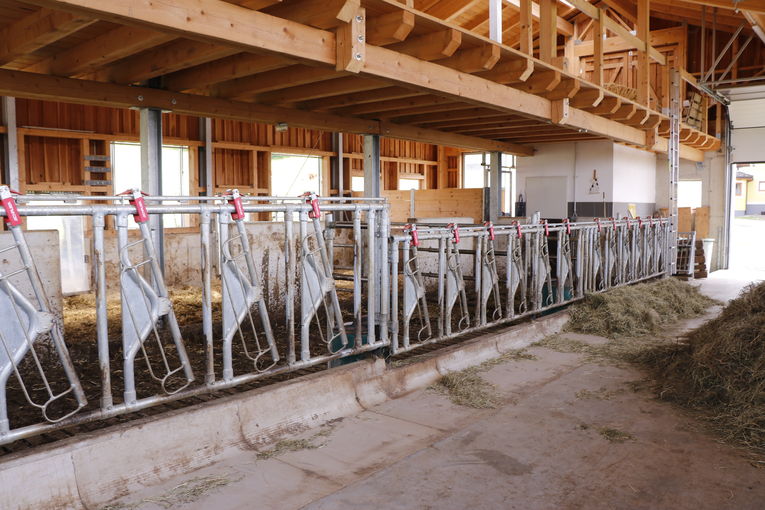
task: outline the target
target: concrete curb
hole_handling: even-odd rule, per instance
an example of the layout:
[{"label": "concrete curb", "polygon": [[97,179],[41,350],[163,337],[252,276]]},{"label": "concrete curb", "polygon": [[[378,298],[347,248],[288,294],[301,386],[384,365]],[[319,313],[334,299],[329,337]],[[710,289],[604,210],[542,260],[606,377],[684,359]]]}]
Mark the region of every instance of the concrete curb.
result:
[{"label": "concrete curb", "polygon": [[330,420],[355,414],[364,409],[428,386],[448,372],[461,370],[499,356],[508,350],[523,348],[561,329],[569,317],[564,311],[484,335],[424,356],[411,364],[389,369],[382,359],[364,361],[151,417],[133,421],[60,442],[27,454],[17,454],[0,463],[0,508],[40,510],[70,508],[94,509],[145,486],[155,485],[175,476],[206,466],[223,458],[230,451],[258,448],[284,435],[318,426]]}]

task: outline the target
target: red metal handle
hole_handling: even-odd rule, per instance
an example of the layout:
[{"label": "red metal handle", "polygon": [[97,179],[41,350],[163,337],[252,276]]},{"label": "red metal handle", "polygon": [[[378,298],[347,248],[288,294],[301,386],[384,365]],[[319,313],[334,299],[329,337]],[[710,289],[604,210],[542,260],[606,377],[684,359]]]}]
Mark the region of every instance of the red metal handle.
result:
[{"label": "red metal handle", "polygon": [[612,217],[613,218],[610,218],[612,222],[613,226],[613,229],[616,230],[617,228],[616,219]]},{"label": "red metal handle", "polygon": [[643,228],[643,222],[641,217],[639,215],[637,218],[638,224],[638,228],[641,229]]},{"label": "red metal handle", "polygon": [[14,227],[19,226],[22,222],[16,202],[13,196],[13,191],[7,186],[0,186],[0,202],[5,210],[6,216],[5,220],[7,225]]},{"label": "red metal handle", "polygon": [[544,228],[545,232],[545,236],[548,236],[549,238],[549,227],[547,219],[543,220]]},{"label": "red metal handle", "polygon": [[134,188],[120,193],[120,195],[127,195],[129,198],[129,203],[137,210],[133,217],[136,223],[142,223],[149,220],[149,216],[143,196],[148,195],[137,188]]},{"label": "red metal handle", "polygon": [[417,230],[416,225],[412,224],[407,224],[405,227],[406,231],[407,229],[411,238],[411,244],[416,247],[419,246],[419,239]]},{"label": "red metal handle", "polygon": [[597,226],[598,232],[600,233],[602,228],[601,225],[599,218],[595,218],[595,219]]},{"label": "red metal handle", "polygon": [[570,222],[568,218],[564,218],[563,221],[566,226],[566,232],[569,236],[571,233],[571,227]]},{"label": "red metal handle", "polygon": [[245,214],[242,202],[241,195],[238,189],[229,190],[229,204],[234,206],[235,212],[230,216],[235,220],[242,220],[245,218]]},{"label": "red metal handle", "polygon": [[306,192],[301,196],[306,199],[306,203],[311,205],[312,209],[309,213],[309,218],[314,219],[318,219],[321,217],[321,213],[319,205],[318,195],[314,193],[310,192]]},{"label": "red metal handle", "polygon": [[514,221],[513,223],[516,227],[517,233],[517,237],[518,239],[522,238],[522,231],[520,223],[518,221]]},{"label": "red metal handle", "polygon": [[454,243],[457,244],[460,242],[459,231],[458,227],[456,224],[452,223],[446,226],[452,230]]},{"label": "red metal handle", "polygon": [[631,226],[630,218],[629,217],[625,217],[626,221],[627,228],[629,231],[632,227]]},{"label": "red metal handle", "polygon": [[493,241],[495,240],[495,236],[494,227],[492,222],[485,222],[484,225],[488,229],[489,239]]}]

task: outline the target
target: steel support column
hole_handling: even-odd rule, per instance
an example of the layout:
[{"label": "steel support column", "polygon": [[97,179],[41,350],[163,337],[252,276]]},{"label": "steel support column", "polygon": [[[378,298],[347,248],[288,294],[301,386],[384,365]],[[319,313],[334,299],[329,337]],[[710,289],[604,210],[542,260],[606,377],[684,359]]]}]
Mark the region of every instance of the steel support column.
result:
[{"label": "steel support column", "polygon": [[497,221],[500,209],[501,187],[502,153],[498,151],[490,152],[489,165],[489,185],[487,189],[489,190],[489,213],[486,219],[493,222]]},{"label": "steel support column", "polygon": [[[150,195],[162,195],[162,113],[160,109],[150,108],[141,108],[140,113],[141,176],[141,190]],[[152,215],[149,223],[160,269],[164,274],[165,263],[163,221],[162,215]]]},{"label": "steel support column", "polygon": [[363,142],[364,163],[363,167],[364,173],[364,197],[380,197],[382,188],[381,177],[380,152],[380,139],[379,135],[364,135]]}]

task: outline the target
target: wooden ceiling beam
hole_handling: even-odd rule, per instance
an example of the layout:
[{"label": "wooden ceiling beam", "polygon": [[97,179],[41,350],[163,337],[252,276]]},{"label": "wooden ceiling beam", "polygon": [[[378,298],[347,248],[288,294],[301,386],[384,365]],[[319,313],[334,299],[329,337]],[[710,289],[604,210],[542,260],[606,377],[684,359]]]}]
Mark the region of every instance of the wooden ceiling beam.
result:
[{"label": "wooden ceiling beam", "polygon": [[216,43],[203,42],[184,39],[178,39],[160,47],[133,56],[119,62],[105,69],[95,72],[88,78],[122,84],[139,83],[149,79],[218,59],[230,56],[238,52],[236,49]]},{"label": "wooden ceiling beam", "polygon": [[620,98],[613,96],[605,96],[600,102],[600,103],[591,107],[583,107],[584,110],[597,115],[606,115],[614,113],[621,107],[622,100]]},{"label": "wooden ceiling beam", "polygon": [[297,64],[284,68],[248,76],[216,84],[210,87],[210,94],[217,97],[240,100],[250,100],[258,94],[281,89],[288,87],[301,85],[333,79],[340,75],[332,68],[307,66],[302,64]]},{"label": "wooden ceiling beam", "polygon": [[389,46],[388,49],[409,55],[422,60],[431,61],[441,59],[452,56],[461,45],[462,37],[462,33],[454,29],[447,29],[410,38],[409,37],[406,41]]},{"label": "wooden ceiling beam", "polygon": [[0,65],[9,63],[24,55],[28,54],[57,41],[87,26],[98,21],[92,17],[43,8],[26,16],[6,27],[0,33]]},{"label": "wooden ceiling beam", "polygon": [[477,47],[459,50],[450,57],[436,61],[437,63],[466,73],[474,73],[491,70],[496,65],[500,58],[500,47],[494,44],[486,43]]},{"label": "wooden ceiling beam", "polygon": [[577,108],[590,108],[598,105],[604,99],[604,91],[600,88],[592,89],[581,90],[574,95],[570,100],[570,106]]},{"label": "wooden ceiling beam", "polygon": [[765,14],[765,0],[698,0],[682,0],[686,2],[699,5],[705,5],[709,7],[715,7],[723,9],[736,11],[743,10]]},{"label": "wooden ceiling beam", "polygon": [[383,122],[248,103],[150,88],[105,83],[0,69],[0,95],[100,106],[123,108],[152,107],[181,114],[271,124],[287,122],[292,126],[360,134],[378,134],[384,136],[458,147],[475,150],[502,151],[520,155],[533,155],[533,149],[519,144],[491,140],[428,129]]},{"label": "wooden ceiling beam", "polygon": [[98,69],[119,60],[166,43],[176,38],[172,35],[141,27],[123,26],[70,48],[29,67],[25,68],[25,71],[62,76],[77,76],[94,72]]},{"label": "wooden ceiling beam", "polygon": [[484,118],[499,117],[507,116],[509,114],[494,111],[486,108],[475,107],[463,108],[455,107],[454,109],[442,112],[436,112],[428,114],[415,114],[408,116],[399,117],[397,121],[403,123],[411,123],[419,125],[427,125],[433,123],[445,122],[445,121]]},{"label": "wooden ceiling beam", "polygon": [[415,24],[415,17],[413,13],[405,10],[398,10],[383,15],[371,17],[369,15],[366,25],[366,42],[373,45],[384,46],[404,41],[408,36],[412,30]]},{"label": "wooden ceiling beam", "polygon": [[436,122],[427,123],[429,128],[436,129],[443,129],[448,130],[462,128],[478,127],[502,125],[535,125],[539,123],[528,119],[511,120],[515,118],[513,117],[504,116],[493,119],[467,119]]},{"label": "wooden ceiling beam", "polygon": [[561,82],[562,77],[560,71],[552,70],[542,70],[540,71],[535,71],[529,79],[519,84],[514,85],[514,87],[525,92],[533,94],[538,94],[550,92],[556,88]]},{"label": "wooden ceiling beam", "polygon": [[517,60],[501,62],[489,71],[479,73],[478,76],[501,84],[513,84],[527,81],[534,71],[534,62],[530,59],[519,59]]},{"label": "wooden ceiling beam", "polygon": [[227,2],[249,8],[249,9],[258,10],[278,4],[283,0],[226,0]]},{"label": "wooden ceiling beam", "polygon": [[182,91],[205,88],[215,84],[235,79],[284,68],[290,66],[293,62],[280,56],[270,55],[262,55],[250,53],[239,53],[228,57],[185,69],[166,75],[163,81],[163,85],[170,90]]},{"label": "wooden ceiling beam", "polygon": [[300,104],[300,108],[315,111],[326,111],[388,100],[417,96],[424,93],[400,87],[393,86],[355,93],[322,98],[314,101],[307,101]]},{"label": "wooden ceiling beam", "polygon": [[268,14],[318,28],[323,29],[333,28],[350,21],[360,7],[360,0],[297,0],[278,4],[263,10]]},{"label": "wooden ceiling beam", "polygon": [[557,100],[571,98],[580,90],[581,85],[581,81],[575,78],[563,77],[560,82],[555,88],[548,92],[544,93],[545,97],[551,100]]},{"label": "wooden ceiling beam", "polygon": [[348,107],[335,111],[335,113],[345,115],[368,115],[410,108],[426,106],[449,104],[454,104],[453,99],[442,98],[435,96],[423,94],[411,97],[381,101]]},{"label": "wooden ceiling beam", "polygon": [[328,97],[382,88],[385,85],[377,80],[352,76],[345,76],[316,83],[311,83],[272,91],[256,95],[255,100],[260,103],[281,105],[296,103]]}]

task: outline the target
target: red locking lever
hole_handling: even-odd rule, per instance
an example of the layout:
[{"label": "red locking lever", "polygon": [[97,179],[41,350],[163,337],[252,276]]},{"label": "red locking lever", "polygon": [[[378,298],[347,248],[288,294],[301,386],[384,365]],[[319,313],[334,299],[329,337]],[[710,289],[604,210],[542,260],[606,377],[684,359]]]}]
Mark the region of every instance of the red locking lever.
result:
[{"label": "red locking lever", "polygon": [[231,215],[232,220],[242,220],[245,218],[245,214],[242,202],[241,195],[238,189],[228,190],[227,196],[229,197],[228,203],[234,206],[235,211]]},{"label": "red locking lever", "polygon": [[149,220],[149,216],[144,199],[143,197],[148,195],[137,188],[132,188],[121,193],[118,195],[125,195],[129,197],[129,203],[136,208],[136,212],[133,216],[136,223],[142,223]]},{"label": "red locking lever", "polygon": [[492,222],[485,222],[484,225],[488,230],[489,235],[489,239],[493,241],[495,240],[495,236],[494,227]]},{"label": "red locking lever", "polygon": [[13,195],[18,193],[12,190],[7,186],[0,186],[0,202],[6,213],[5,221],[9,226],[14,227],[20,225],[22,222],[17,206],[16,202]]}]

